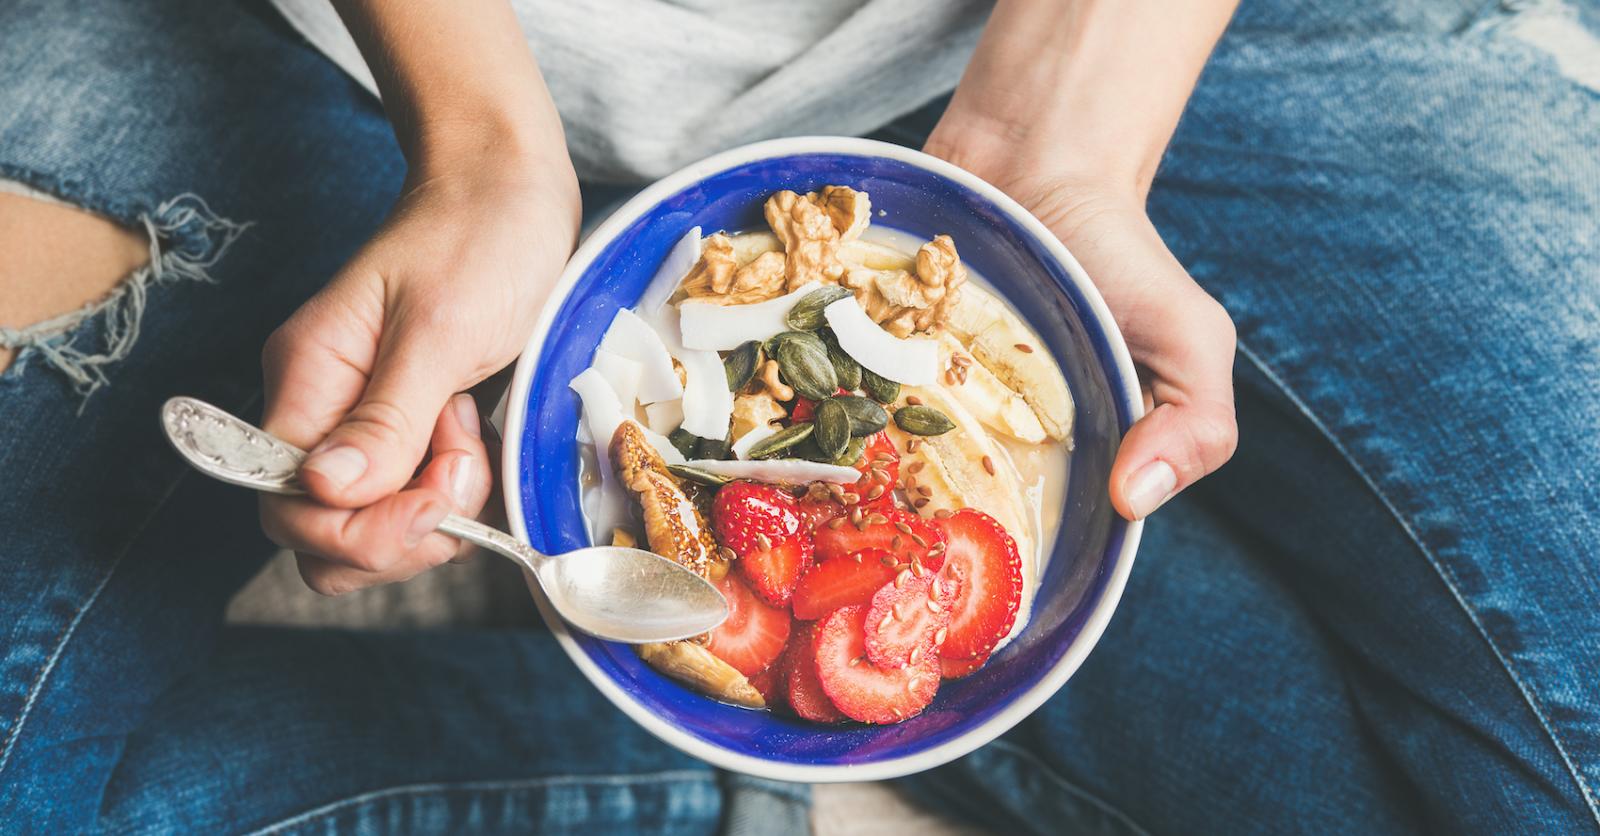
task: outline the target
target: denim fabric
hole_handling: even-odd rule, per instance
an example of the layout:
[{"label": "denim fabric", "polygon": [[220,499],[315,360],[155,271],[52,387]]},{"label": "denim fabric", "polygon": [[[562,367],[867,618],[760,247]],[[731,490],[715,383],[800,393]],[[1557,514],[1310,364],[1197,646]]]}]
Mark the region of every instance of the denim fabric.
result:
[{"label": "denim fabric", "polygon": [[[1594,8],[1422,0],[1380,4],[1247,1],[1202,80],[1151,197],[1151,213],[1175,252],[1240,323],[1240,448],[1235,461],[1154,517],[1121,607],[1098,649],[1059,695],[995,745],[901,784],[932,802],[1005,832],[1576,832],[1596,829],[1600,762],[1600,432],[1600,173]],[[415,634],[223,628],[221,606],[266,556],[250,495],[185,475],[152,418],[165,396],[189,392],[246,414],[259,406],[259,344],[376,227],[399,185],[403,167],[379,108],[259,2],[58,3],[22,0],[0,7],[0,174],[133,225],[169,230],[161,245],[183,266],[145,287],[137,339],[90,398],[36,349],[0,377],[0,544],[0,829],[9,831],[526,832],[685,832],[803,827],[804,789],[721,775],[651,739],[594,693],[542,631]],[[60,337],[86,355],[104,354],[110,310]],[[892,131],[915,145],[937,111],[933,108]]]}]

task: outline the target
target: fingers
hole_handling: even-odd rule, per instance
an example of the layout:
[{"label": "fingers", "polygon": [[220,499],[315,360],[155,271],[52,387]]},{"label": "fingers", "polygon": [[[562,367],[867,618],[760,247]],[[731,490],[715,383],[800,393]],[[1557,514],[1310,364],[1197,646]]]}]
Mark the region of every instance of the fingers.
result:
[{"label": "fingers", "polygon": [[459,555],[461,543],[433,531],[447,513],[477,516],[492,491],[492,475],[488,455],[478,431],[478,415],[469,395],[452,397],[435,422],[431,444],[432,456],[426,467],[404,490],[358,510],[332,508],[307,498],[267,497],[262,500],[262,527],[274,542],[297,551],[302,576],[314,590],[331,595],[408,578]]}]

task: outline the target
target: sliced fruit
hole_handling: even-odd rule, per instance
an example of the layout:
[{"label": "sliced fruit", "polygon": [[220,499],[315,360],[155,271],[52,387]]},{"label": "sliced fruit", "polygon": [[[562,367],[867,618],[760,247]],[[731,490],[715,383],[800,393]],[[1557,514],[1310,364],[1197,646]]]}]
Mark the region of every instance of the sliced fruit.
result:
[{"label": "sliced fruit", "polygon": [[940,632],[950,621],[950,608],[957,597],[959,583],[933,574],[918,576],[906,568],[873,595],[866,619],[866,646],[868,658],[873,664],[883,668],[898,668],[919,663],[924,654],[938,652],[937,642],[945,637]]},{"label": "sliced fruit", "polygon": [[645,662],[665,675],[684,683],[697,691],[722,701],[753,708],[765,707],[765,700],[743,674],[713,654],[705,647],[690,641],[676,641],[668,643],[652,643],[637,646],[637,652]]},{"label": "sliced fruit", "polygon": [[773,606],[787,607],[800,578],[812,564],[813,545],[810,537],[799,537],[774,546],[770,549],[750,552],[737,561],[741,574],[749,581],[756,594]]},{"label": "sliced fruit", "polygon": [[947,637],[942,646],[941,654],[960,659],[987,656],[999,641],[1010,633],[1022,599],[1021,561],[1014,540],[994,518],[974,509],[963,509],[946,518],[935,518],[934,523],[946,537],[946,561],[939,575],[961,582],[951,611]]},{"label": "sliced fruit", "polygon": [[812,531],[836,517],[843,516],[846,512],[843,505],[827,496],[819,497],[808,494],[798,499],[798,507],[802,522],[802,526],[807,530]]},{"label": "sliced fruit", "polygon": [[886,432],[879,432],[869,436],[861,458],[853,466],[862,474],[855,486],[854,490],[863,506],[893,506],[893,489],[899,478],[900,456],[893,441]]},{"label": "sliced fruit", "polygon": [[774,663],[756,674],[748,677],[749,684],[759,692],[769,708],[773,708],[785,702],[785,684],[779,663]]},{"label": "sliced fruit", "polygon": [[839,722],[847,719],[834,705],[823,690],[817,675],[815,649],[814,624],[802,623],[796,625],[789,644],[776,667],[784,698],[798,716],[816,722]]},{"label": "sliced fruit", "polygon": [[977,671],[988,661],[988,655],[967,659],[956,659],[941,656],[940,660],[942,676],[946,679],[958,679],[963,678]]},{"label": "sliced fruit", "polygon": [[817,624],[815,638],[816,672],[823,691],[838,710],[849,718],[868,723],[895,723],[916,715],[930,703],[937,691],[941,676],[937,653],[926,653],[917,663],[896,669],[885,669],[872,665],[866,656],[865,637],[866,606],[856,606],[839,609]]},{"label": "sliced fruit", "polygon": [[985,368],[1007,387],[1022,397],[1033,410],[1047,434],[1055,440],[1070,440],[1074,419],[1074,407],[1070,390],[1050,353],[1017,314],[992,293],[969,282],[962,287],[960,298],[950,312],[946,326]]},{"label": "sliced fruit", "polygon": [[866,549],[881,549],[890,553],[898,563],[905,564],[917,561],[927,570],[936,571],[943,565],[944,534],[928,520],[895,507],[881,507],[863,510],[859,527],[846,518],[831,521],[814,531],[818,559],[824,561],[848,556]]},{"label": "sliced fruit", "polygon": [[717,492],[713,508],[713,526],[719,543],[731,549],[741,558],[750,552],[763,550],[797,537],[801,530],[797,503],[793,496],[780,488],[751,481],[740,480],[728,483]]},{"label": "sliced fruit", "polygon": [[792,601],[794,617],[803,620],[819,619],[842,607],[869,604],[877,591],[893,581],[897,575],[899,562],[889,551],[869,547],[848,556],[823,561],[814,566],[804,575],[796,588]]},{"label": "sliced fruit", "polygon": [[971,355],[955,337],[946,332],[939,336],[940,368],[962,368],[960,375],[945,379],[945,388],[987,428],[1025,443],[1036,444],[1045,441],[1046,433],[1039,419],[1022,395],[1010,389],[982,364],[974,362]]},{"label": "sliced fruit", "polygon": [[766,669],[782,652],[789,638],[791,618],[786,610],[768,605],[758,598],[747,584],[730,573],[716,584],[728,603],[729,614],[726,620],[711,632],[706,647],[715,655],[748,677]]}]

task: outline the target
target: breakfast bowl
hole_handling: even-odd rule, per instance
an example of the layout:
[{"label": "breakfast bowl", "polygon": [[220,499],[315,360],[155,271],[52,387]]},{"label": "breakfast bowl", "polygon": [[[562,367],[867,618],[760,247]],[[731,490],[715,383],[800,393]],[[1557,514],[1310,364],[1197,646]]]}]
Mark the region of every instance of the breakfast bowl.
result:
[{"label": "breakfast bowl", "polygon": [[929,705],[900,723],[818,725],[797,717],[710,700],[648,666],[634,648],[570,631],[541,599],[540,611],[569,657],[602,694],[658,738],[717,766],[762,777],[799,782],[879,780],[930,769],[970,752],[1014,726],[1061,688],[1097,642],[1115,609],[1133,561],[1142,527],[1115,514],[1106,488],[1121,436],[1143,412],[1138,384],[1126,347],[1100,295],[1071,254],[1039,221],[1002,192],[960,168],[913,150],[866,139],[807,137],[762,142],[734,149],[696,163],[647,187],[592,231],[571,259],[517,365],[506,407],[503,479],[509,522],[516,536],[552,555],[592,544],[585,512],[579,398],[569,383],[585,372],[618,312],[638,305],[687,233],[697,229],[736,232],[764,228],[763,202],[778,189],[804,194],[835,186],[871,195],[871,224],[918,240],[948,235],[960,244],[960,259],[1027,322],[1041,351],[1057,364],[1076,409],[1064,442],[1063,474],[1045,512],[1059,524],[1039,528],[1043,570],[1034,581],[1026,622],[974,672],[944,681]]}]

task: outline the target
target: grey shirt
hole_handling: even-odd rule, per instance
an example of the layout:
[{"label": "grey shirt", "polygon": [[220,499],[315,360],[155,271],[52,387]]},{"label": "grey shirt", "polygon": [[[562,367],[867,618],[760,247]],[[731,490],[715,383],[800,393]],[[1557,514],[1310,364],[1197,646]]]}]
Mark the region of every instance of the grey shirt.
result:
[{"label": "grey shirt", "polygon": [[[574,163],[582,178],[599,181],[651,180],[716,151],[759,139],[806,134],[861,134],[874,129],[955,87],[990,8],[983,0],[512,0],[512,4],[561,114]],[[328,0],[274,0],[287,19],[319,49],[375,95],[374,79]]]}]

